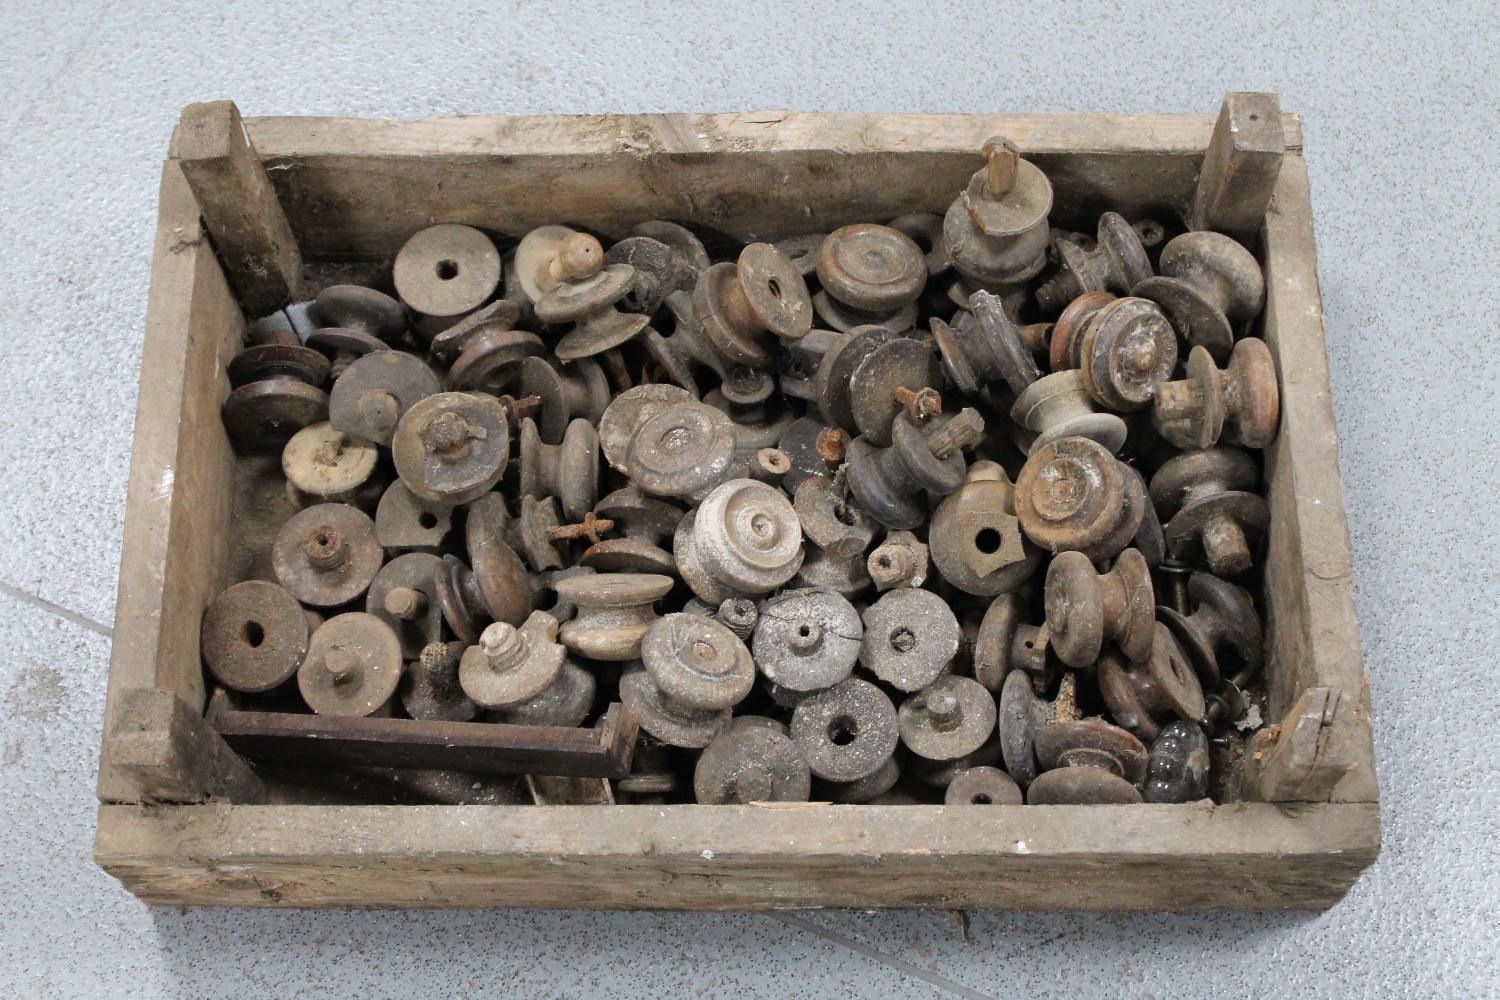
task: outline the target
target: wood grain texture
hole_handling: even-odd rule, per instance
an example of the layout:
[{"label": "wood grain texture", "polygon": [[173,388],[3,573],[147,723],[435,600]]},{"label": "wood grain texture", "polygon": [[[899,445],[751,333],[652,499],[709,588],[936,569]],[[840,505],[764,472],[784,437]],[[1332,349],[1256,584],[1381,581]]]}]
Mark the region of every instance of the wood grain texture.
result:
[{"label": "wood grain texture", "polygon": [[[919,210],[942,213],[983,162],[978,150],[989,136],[1007,134],[1052,179],[1060,223],[1093,230],[1099,212],[1111,207],[1130,216],[1187,212],[1215,120],[1213,115],[937,115],[817,114],[774,111],[715,115],[468,117],[407,122],[319,118],[248,118],[245,125],[264,159],[308,258],[379,258],[393,256],[407,236],[438,221],[465,223],[517,238],[535,226],[565,220],[617,238],[642,219],[667,218],[720,231],[741,240],[771,240]],[[1288,114],[1285,124],[1288,145],[1302,142],[1298,118]]]},{"label": "wood grain texture", "polygon": [[237,752],[255,763],[309,767],[366,767],[441,770],[477,774],[538,774],[587,778],[623,778],[629,774],[638,725],[619,703],[610,704],[598,728],[505,725],[490,723],[429,721],[398,718],[346,717],[235,710],[222,688],[211,702],[206,723]]},{"label": "wood grain texture", "polygon": [[104,748],[116,773],[133,784],[137,801],[196,803],[215,800],[244,804],[264,804],[268,801],[267,790],[243,760],[236,755],[201,715],[173,694],[156,689],[136,688],[122,691],[117,700],[117,719]]},{"label": "wood grain texture", "polygon": [[1374,858],[1379,848],[1378,808],[1368,804],[1305,806],[1195,804],[1182,806],[1074,807],[810,806],[798,809],[765,809],[753,806],[357,807],[101,807],[94,857],[102,866],[150,905],[402,906],[425,907],[531,906],[721,910],[857,907],[1108,909],[1316,909],[1333,905]]},{"label": "wood grain texture", "polygon": [[230,282],[246,312],[253,318],[270,314],[298,296],[303,262],[294,235],[236,106],[230,101],[190,104],[184,108],[171,144],[171,157],[181,164]]},{"label": "wood grain texture", "polygon": [[[243,344],[244,319],[200,226],[197,204],[178,164],[169,160],[163,167],[159,220],[148,303],[110,667],[104,743],[108,744],[118,691],[130,688],[159,688],[174,694],[200,713],[206,697],[199,651],[199,627],[203,611],[225,585],[229,520],[235,459],[219,411],[230,390],[225,368]],[[135,801],[133,785],[114,773],[106,750],[101,757],[98,793],[101,801]]]},{"label": "wood grain texture", "polygon": [[1352,551],[1348,534],[1322,316],[1306,163],[1299,155],[1285,157],[1263,234],[1267,295],[1263,335],[1275,358],[1282,389],[1281,428],[1263,454],[1272,526],[1268,534],[1265,599],[1267,619],[1267,670],[1271,717],[1281,721],[1309,688],[1336,688],[1350,707],[1339,722],[1356,730],[1347,736],[1354,758],[1338,794],[1345,801],[1376,801],[1374,755],[1354,592]]},{"label": "wood grain texture", "polygon": [[1224,99],[1198,179],[1191,216],[1191,229],[1221,231],[1248,243],[1258,235],[1273,194],[1285,150],[1279,99],[1275,93],[1229,93]]}]

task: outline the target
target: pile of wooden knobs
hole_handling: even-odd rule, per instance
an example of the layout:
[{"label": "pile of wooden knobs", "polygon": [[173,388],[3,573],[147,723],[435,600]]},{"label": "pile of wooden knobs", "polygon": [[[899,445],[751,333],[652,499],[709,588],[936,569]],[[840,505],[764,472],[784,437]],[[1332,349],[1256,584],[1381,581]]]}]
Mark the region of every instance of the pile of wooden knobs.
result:
[{"label": "pile of wooden knobs", "polygon": [[417,232],[394,259],[387,292],[343,283],[253,325],[250,345],[232,362],[224,422],[240,453],[279,452],[294,515],[270,545],[270,576],[230,586],[205,612],[201,649],[214,680],[251,701],[300,698],[297,712],[554,726],[592,725],[618,699],[643,731],[619,801],[1031,804],[1186,802],[1209,795],[1214,744],[1239,738],[1263,654],[1254,562],[1269,521],[1256,453],[1276,436],[1280,398],[1271,352],[1248,333],[1265,300],[1257,258],[1232,238],[1104,213],[1093,235],[1048,228],[1054,193],[1044,173],[999,137],[984,145],[985,163],[947,210],[746,246],[711,231],[644,221],[611,245],[574,228],[546,224],[516,241],[456,223]]}]

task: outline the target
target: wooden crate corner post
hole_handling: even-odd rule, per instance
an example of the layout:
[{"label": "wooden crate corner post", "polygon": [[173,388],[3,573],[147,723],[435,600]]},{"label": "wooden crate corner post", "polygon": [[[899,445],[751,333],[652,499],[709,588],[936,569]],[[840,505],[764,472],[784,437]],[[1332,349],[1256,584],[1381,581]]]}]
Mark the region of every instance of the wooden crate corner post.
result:
[{"label": "wooden crate corner post", "polygon": [[271,314],[299,296],[302,262],[297,242],[268,175],[251,140],[236,105],[230,100],[186,105],[172,140],[170,157],[179,162],[202,212],[202,216],[227,276],[248,318]]},{"label": "wooden crate corner post", "polygon": [[1275,189],[1285,151],[1285,138],[1278,95],[1271,93],[1230,93],[1225,96],[1201,169],[1189,221],[1191,229],[1220,231],[1244,242],[1252,242],[1260,228]]},{"label": "wooden crate corner post", "polygon": [[195,803],[216,800],[239,804],[264,804],[268,795],[261,781],[210,726],[206,719],[174,694],[159,689],[133,688],[120,693],[114,725],[109,730],[104,752],[114,769],[134,785],[140,801],[155,802]]}]

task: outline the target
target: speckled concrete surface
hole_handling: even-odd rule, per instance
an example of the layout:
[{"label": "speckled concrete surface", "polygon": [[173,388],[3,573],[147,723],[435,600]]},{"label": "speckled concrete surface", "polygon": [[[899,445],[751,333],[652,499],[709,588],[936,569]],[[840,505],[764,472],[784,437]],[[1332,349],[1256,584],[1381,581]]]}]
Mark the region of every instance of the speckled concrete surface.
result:
[{"label": "speckled concrete surface", "polygon": [[[1500,688],[1491,681],[1497,637],[1495,378],[1500,281],[1500,170],[1491,109],[1500,104],[1496,12],[1490,4],[1054,6],[992,2],[962,13],[924,4],[833,2],[686,5],[663,2],[355,5],[308,0],[231,5],[0,2],[0,443],[0,591],[0,635],[8,652],[0,673],[0,996],[69,996],[823,996],[1474,996],[1500,993],[1500,753]],[[1344,903],[1325,914],[1292,916],[976,914],[966,943],[948,915],[829,913],[795,917],[525,912],[304,913],[148,911],[92,865],[93,783],[124,502],[159,165],[181,104],[232,96],[245,113],[418,117],[443,114],[759,109],[947,111],[1214,111],[1225,89],[1274,90],[1303,118],[1321,255],[1320,268],[1384,805],[1384,854]]]}]

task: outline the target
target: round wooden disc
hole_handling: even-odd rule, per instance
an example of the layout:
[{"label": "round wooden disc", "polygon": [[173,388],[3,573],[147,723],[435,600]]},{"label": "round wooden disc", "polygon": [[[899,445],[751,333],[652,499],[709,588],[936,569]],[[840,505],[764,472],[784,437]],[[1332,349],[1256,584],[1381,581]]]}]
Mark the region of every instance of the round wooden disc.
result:
[{"label": "round wooden disc", "polygon": [[[400,644],[395,634],[383,621],[367,613],[353,612],[331,618],[313,634],[306,657],[298,672],[298,686],[307,705],[320,715],[355,717],[368,716],[383,705],[395,692],[401,678],[403,665]],[[340,677],[335,670],[348,670]]]},{"label": "round wooden disc", "polygon": [[872,312],[891,312],[915,300],[926,284],[927,266],[923,252],[908,235],[890,227],[870,224],[857,224],[840,228],[829,235],[820,245],[817,262],[817,273],[824,290],[837,300],[856,309]]},{"label": "round wooden disc", "polygon": [[[462,393],[437,393],[416,404],[404,415],[391,442],[395,469],[414,494],[425,500],[453,505],[472,501],[491,489],[503,473],[509,457],[509,432],[506,415],[499,401],[494,396]],[[465,449],[445,458],[430,440],[441,426],[460,427],[466,432]]]},{"label": "round wooden disc", "polygon": [[402,416],[418,402],[441,391],[442,387],[437,375],[419,358],[406,352],[387,350],[368,354],[353,362],[334,384],[329,403],[329,419],[334,429],[358,435],[378,444],[389,446]]},{"label": "round wooden disc", "polygon": [[[306,508],[286,522],[272,548],[272,565],[278,579],[290,594],[304,604],[322,608],[337,607],[355,599],[365,592],[384,560],[372,520],[359,510],[346,504],[328,503]],[[317,536],[331,538],[333,533],[345,548],[343,562],[324,571],[313,564],[306,550],[307,539]]]},{"label": "round wooden disc", "polygon": [[205,612],[201,630],[201,648],[204,660],[215,678],[234,690],[249,693],[268,691],[285,682],[298,670],[306,653],[310,635],[307,617],[298,602],[282,587],[264,581],[252,580],[233,585],[218,596]]},{"label": "round wooden disc", "polygon": [[459,316],[479,308],[494,292],[501,278],[501,256],[489,237],[477,229],[459,224],[445,224],[427,228],[412,236],[398,253],[393,266],[393,280],[400,298],[420,314],[441,317]]},{"label": "round wooden disc", "polygon": [[320,389],[291,379],[275,379],[250,383],[234,390],[223,405],[222,419],[238,445],[245,450],[261,452],[279,450],[302,428],[328,419],[329,397]]}]

